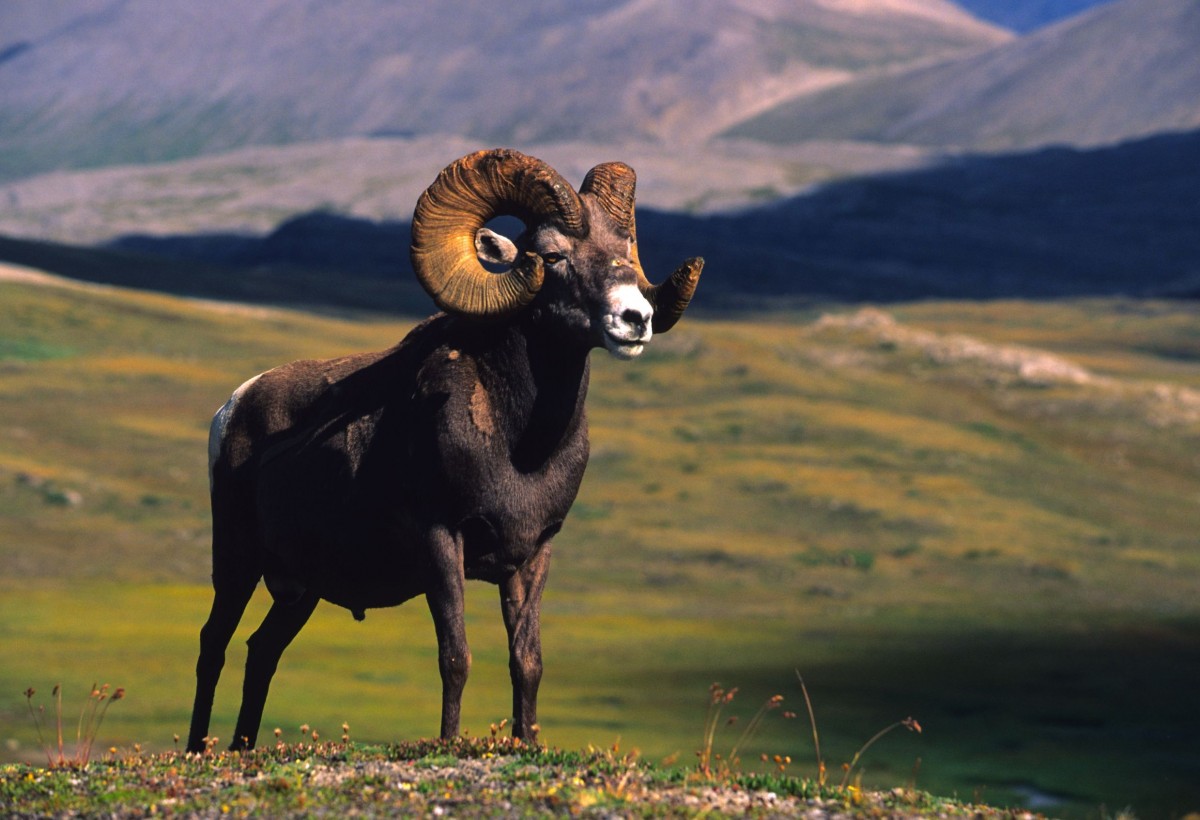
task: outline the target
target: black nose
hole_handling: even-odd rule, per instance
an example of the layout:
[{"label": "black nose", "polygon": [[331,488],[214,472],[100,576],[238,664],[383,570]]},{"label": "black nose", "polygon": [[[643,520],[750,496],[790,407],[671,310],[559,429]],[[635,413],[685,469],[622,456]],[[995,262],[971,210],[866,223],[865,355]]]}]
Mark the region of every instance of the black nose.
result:
[{"label": "black nose", "polygon": [[647,323],[648,319],[642,312],[632,308],[628,308],[621,313],[621,319],[632,325],[643,326]]}]

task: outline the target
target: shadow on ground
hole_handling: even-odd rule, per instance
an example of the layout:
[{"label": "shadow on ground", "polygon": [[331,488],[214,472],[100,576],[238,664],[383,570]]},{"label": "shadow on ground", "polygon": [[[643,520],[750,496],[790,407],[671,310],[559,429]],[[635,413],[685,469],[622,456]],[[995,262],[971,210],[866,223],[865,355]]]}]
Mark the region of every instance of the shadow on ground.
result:
[{"label": "shadow on ground", "polygon": [[[835,782],[841,778],[841,766],[876,731],[911,714],[925,729],[919,737],[899,729],[870,749],[861,764],[881,785],[902,786],[915,779],[916,786],[944,795],[1033,808],[1057,817],[1109,817],[1130,806],[1139,818],[1180,817],[1200,807],[1200,623],[1177,623],[1106,630],[1078,626],[1039,633],[961,633],[943,640],[908,636],[883,642],[883,635],[854,639],[845,646],[844,659],[818,663],[801,670],[813,702],[825,758]],[[784,664],[804,665],[805,639],[799,638],[791,658],[781,652],[779,666],[726,669],[724,683],[741,687],[749,706],[763,693],[782,692],[799,715],[789,730],[796,738],[798,774],[809,777],[812,757],[811,734],[794,670]]]}]

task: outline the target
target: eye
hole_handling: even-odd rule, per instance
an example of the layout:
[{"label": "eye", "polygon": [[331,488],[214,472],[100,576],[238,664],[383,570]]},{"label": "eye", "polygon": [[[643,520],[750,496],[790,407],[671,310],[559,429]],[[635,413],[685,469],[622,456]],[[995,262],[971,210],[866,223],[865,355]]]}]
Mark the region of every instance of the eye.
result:
[{"label": "eye", "polygon": [[542,254],[542,258],[545,264],[553,266],[564,260],[565,256],[561,254],[552,252],[550,253]]}]

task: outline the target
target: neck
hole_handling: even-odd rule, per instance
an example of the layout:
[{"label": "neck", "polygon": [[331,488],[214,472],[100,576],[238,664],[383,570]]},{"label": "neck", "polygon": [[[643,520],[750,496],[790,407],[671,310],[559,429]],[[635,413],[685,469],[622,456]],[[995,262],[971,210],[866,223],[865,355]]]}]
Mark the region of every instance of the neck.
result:
[{"label": "neck", "polygon": [[564,344],[529,326],[517,328],[513,342],[528,369],[524,389],[512,397],[517,412],[511,417],[518,422],[508,433],[514,466],[526,472],[537,470],[585,425],[584,409],[589,377],[589,351],[585,348]]}]

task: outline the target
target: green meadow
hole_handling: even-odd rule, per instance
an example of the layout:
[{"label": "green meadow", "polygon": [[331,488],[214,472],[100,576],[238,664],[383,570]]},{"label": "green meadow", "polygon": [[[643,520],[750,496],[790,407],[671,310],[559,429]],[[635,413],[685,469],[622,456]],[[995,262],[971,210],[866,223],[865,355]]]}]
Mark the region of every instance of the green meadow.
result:
[{"label": "green meadow", "polygon": [[[595,355],[590,400],[592,460],[580,497],[557,543],[543,618],[546,665],[540,712],[543,741],[564,748],[621,746],[652,760],[694,763],[713,681],[740,691],[726,713],[746,720],[772,694],[785,698],[741,755],[751,769],[760,754],[791,756],[795,775],[813,777],[816,757],[796,671],[811,694],[824,755],[833,776],[878,729],[911,715],[925,731],[890,733],[863,756],[864,783],[890,788],[912,783],[933,793],[1084,818],[1131,808],[1143,818],[1200,810],[1200,314],[1187,303],[1098,300],[1059,302],[929,303],[738,317],[691,316],[631,364]],[[198,630],[209,609],[206,433],[211,414],[242,380],[284,361],[390,346],[416,321],[366,315],[339,317],[206,303],[126,290],[0,282],[0,756],[37,762],[40,749],[22,692],[32,685],[49,710],[51,686],[61,682],[70,727],[94,680],[127,689],[106,717],[98,744],[168,751],[187,730]],[[439,687],[432,624],[421,601],[354,620],[325,604],[283,658],[263,725],[296,739],[303,723],[332,738],[347,722],[356,741],[413,739],[437,732]],[[509,704],[505,645],[495,589],[479,583],[469,589],[468,627],[475,661],[464,704],[464,728],[481,735],[507,715]],[[243,643],[267,608],[261,588],[229,651],[211,732],[230,733],[239,698]],[[728,750],[741,730],[723,726],[714,750]]]}]

